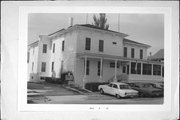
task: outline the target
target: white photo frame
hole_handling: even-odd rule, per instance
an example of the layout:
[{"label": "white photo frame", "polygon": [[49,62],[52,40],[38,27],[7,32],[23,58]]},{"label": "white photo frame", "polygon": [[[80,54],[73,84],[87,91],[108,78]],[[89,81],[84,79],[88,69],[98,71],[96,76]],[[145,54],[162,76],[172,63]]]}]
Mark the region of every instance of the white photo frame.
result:
[{"label": "white photo frame", "polygon": [[[173,70],[178,70],[177,63],[179,66],[179,61],[177,60],[179,53],[177,44],[179,44],[177,34],[178,28],[176,25],[178,24],[177,20],[177,13],[172,13],[177,11],[177,7],[176,2],[166,2],[168,3],[160,2],[145,2],[140,5],[140,2],[105,2],[103,6],[98,2],[94,2],[94,4],[89,2],[79,2],[77,3],[71,2],[67,5],[68,2],[49,2],[45,3],[38,2],[35,3],[31,2],[28,3],[34,6],[31,6],[26,3],[18,4],[13,3],[11,4],[4,4],[10,6],[14,6],[20,10],[16,11],[19,13],[17,19],[19,18],[19,27],[19,35],[14,35],[19,38],[16,45],[17,53],[17,68],[17,78],[15,78],[18,83],[16,87],[18,89],[16,98],[17,102],[17,106],[13,106],[17,114],[19,113],[24,114],[21,116],[26,116],[30,116],[31,113],[35,115],[32,111],[39,115],[39,118],[57,119],[59,118],[54,117],[61,115],[66,119],[73,118],[72,116],[68,116],[68,113],[77,116],[74,118],[78,118],[80,116],[73,114],[76,113],[81,114],[84,112],[91,119],[101,119],[102,115],[103,114],[108,112],[112,118],[116,117],[112,115],[118,115],[118,111],[123,115],[119,118],[126,118],[133,119],[133,116],[137,118],[137,119],[142,117],[141,114],[147,115],[143,118],[149,117],[153,118],[157,117],[161,119],[161,118],[168,117],[170,118],[177,117],[178,110],[174,108],[178,104],[175,97],[179,98],[178,97],[179,93],[178,89],[178,85],[179,72]],[[101,13],[133,13],[156,14],[164,14],[164,39],[165,59],[164,63],[165,69],[164,88],[165,86],[164,104],[156,105],[125,105],[121,104],[111,105],[103,104],[105,105],[89,104],[27,104],[27,62],[26,56],[27,56],[28,30],[28,14],[31,13]],[[93,115],[98,115],[93,117],[88,115],[89,111]],[[42,115],[48,111],[50,115]],[[5,91],[9,89],[5,88],[4,87],[3,91],[3,95]],[[129,113],[133,113],[133,115],[126,117]],[[9,94],[7,94],[5,98],[10,98]],[[25,115],[24,112],[30,112],[28,115]],[[172,113],[168,115],[162,115],[165,113]],[[42,6],[34,5],[38,3]],[[3,100],[4,104],[8,103]],[[16,117],[22,119],[24,117]],[[176,81],[169,81],[173,79]],[[3,43],[4,47],[7,46]],[[9,83],[11,81],[5,81]],[[10,110],[7,107],[6,110]],[[160,112],[160,115],[156,114]],[[89,4],[85,6],[84,4]],[[3,42],[7,44],[4,40]],[[11,100],[7,102],[12,102]],[[4,8],[4,10],[8,8]],[[51,116],[54,114],[55,116]],[[33,116],[34,118],[38,118]],[[37,113],[42,112],[39,114]],[[7,117],[6,115],[3,116]]]}]

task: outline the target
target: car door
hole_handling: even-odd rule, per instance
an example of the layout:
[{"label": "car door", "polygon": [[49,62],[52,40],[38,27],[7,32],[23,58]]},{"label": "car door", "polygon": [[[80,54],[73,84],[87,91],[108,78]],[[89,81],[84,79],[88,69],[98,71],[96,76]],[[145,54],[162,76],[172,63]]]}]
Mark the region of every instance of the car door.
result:
[{"label": "car door", "polygon": [[116,95],[116,94],[118,90],[119,89],[117,84],[113,84],[111,93],[112,95]]},{"label": "car door", "polygon": [[112,88],[113,84],[111,82],[110,84],[106,86],[105,91],[107,94],[112,94]]}]

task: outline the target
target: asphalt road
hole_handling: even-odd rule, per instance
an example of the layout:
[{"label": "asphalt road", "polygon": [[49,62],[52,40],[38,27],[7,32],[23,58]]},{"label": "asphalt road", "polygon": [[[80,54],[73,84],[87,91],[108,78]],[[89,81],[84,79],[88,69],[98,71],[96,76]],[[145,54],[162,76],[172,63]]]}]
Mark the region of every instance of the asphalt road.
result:
[{"label": "asphalt road", "polygon": [[153,98],[137,98],[139,97],[133,98],[124,98],[118,99],[113,96],[107,95],[103,95],[98,92],[87,93],[83,94],[70,90],[60,85],[49,84],[45,83],[41,84],[32,83],[28,84],[28,101],[29,103],[42,104],[163,104],[163,97]]}]

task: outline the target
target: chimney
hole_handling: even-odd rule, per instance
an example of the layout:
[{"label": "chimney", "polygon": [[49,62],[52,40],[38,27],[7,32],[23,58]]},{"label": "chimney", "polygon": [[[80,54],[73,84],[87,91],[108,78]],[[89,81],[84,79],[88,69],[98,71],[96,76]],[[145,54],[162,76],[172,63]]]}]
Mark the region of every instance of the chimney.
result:
[{"label": "chimney", "polygon": [[69,20],[69,26],[73,26],[73,17],[70,17]]}]

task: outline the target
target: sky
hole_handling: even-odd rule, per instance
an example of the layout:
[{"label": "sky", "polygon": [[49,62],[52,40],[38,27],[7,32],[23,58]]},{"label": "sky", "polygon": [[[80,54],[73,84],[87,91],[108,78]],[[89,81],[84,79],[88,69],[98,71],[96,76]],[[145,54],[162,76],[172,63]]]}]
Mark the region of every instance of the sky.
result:
[{"label": "sky", "polygon": [[[134,41],[139,42],[150,45],[152,47],[148,49],[148,56],[151,51],[152,55],[156,53],[159,50],[164,48],[164,18],[163,14],[119,14],[120,15],[119,24],[120,32],[123,33],[130,35],[126,38]],[[28,17],[28,44],[38,40],[38,36],[41,35],[47,35],[63,28],[67,28],[69,25],[69,18],[72,17],[73,19],[73,24],[87,24],[85,23],[92,24],[93,22],[93,14],[75,13],[30,13]],[[118,14],[116,14],[110,13],[112,14],[106,14],[107,20],[107,24],[109,24],[109,30],[118,31]],[[98,16],[98,13],[94,15]]]}]

